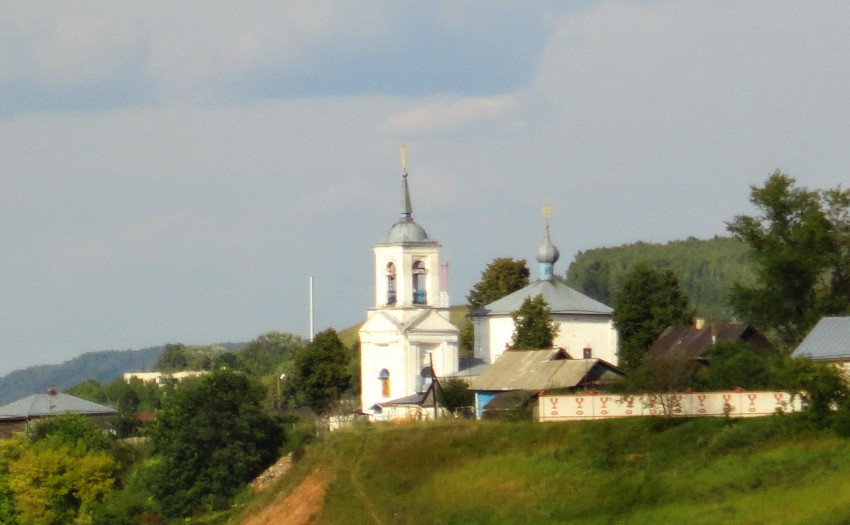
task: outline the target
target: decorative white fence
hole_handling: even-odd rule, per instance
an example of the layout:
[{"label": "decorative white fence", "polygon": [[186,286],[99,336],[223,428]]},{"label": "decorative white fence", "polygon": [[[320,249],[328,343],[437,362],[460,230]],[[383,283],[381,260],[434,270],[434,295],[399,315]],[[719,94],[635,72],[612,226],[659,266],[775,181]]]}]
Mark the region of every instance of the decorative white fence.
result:
[{"label": "decorative white fence", "polygon": [[579,395],[540,394],[538,407],[539,421],[544,422],[666,415],[671,416],[690,417],[707,416],[752,417],[772,415],[778,412],[796,412],[802,409],[801,395],[794,395],[784,392],[760,391],[756,392],[736,390],[717,392],[693,392],[633,395],[616,395],[591,392]]}]

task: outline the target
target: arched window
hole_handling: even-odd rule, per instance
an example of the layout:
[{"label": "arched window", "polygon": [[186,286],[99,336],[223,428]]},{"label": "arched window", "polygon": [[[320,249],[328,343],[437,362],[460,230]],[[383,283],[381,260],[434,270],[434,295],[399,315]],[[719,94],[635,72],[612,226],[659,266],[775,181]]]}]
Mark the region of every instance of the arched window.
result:
[{"label": "arched window", "polygon": [[412,267],[413,302],[413,304],[422,305],[427,304],[427,299],[425,283],[427,270],[423,261],[415,261]]},{"label": "arched window", "polygon": [[395,305],[397,300],[396,291],[396,268],[393,262],[389,262],[386,267],[387,289],[387,305]]},{"label": "arched window", "polygon": [[425,392],[431,384],[433,380],[433,374],[431,366],[426,366],[421,369],[419,378],[420,382],[418,392]]},{"label": "arched window", "polygon": [[381,389],[382,397],[386,398],[390,396],[390,372],[386,369],[382,369],[378,375],[378,379],[381,384]]}]

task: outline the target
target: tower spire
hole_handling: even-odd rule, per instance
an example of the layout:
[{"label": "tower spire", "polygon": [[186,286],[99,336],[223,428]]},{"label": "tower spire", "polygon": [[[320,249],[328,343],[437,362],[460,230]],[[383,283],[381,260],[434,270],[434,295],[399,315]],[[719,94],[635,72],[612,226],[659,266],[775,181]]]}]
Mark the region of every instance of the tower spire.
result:
[{"label": "tower spire", "polygon": [[403,178],[403,210],[401,215],[403,220],[412,220],[412,208],[408,183],[407,162],[407,149],[406,145],[402,145],[401,150],[401,154]]},{"label": "tower spire", "polygon": [[543,212],[545,220],[545,239],[543,243],[539,248],[537,254],[537,259],[540,264],[540,280],[552,280],[554,277],[554,265],[558,260],[560,255],[558,250],[551,241],[549,232],[550,226],[550,220],[551,208],[548,204],[543,207]]}]

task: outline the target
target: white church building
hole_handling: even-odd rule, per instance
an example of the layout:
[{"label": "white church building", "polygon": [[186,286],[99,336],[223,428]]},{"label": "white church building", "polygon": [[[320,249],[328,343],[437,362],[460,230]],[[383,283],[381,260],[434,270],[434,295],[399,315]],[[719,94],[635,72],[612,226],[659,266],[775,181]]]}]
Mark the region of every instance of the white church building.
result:
[{"label": "white church building", "polygon": [[375,297],[374,306],[368,310],[366,321],[359,331],[361,347],[361,411],[376,420],[388,419],[390,415],[384,413],[386,409],[401,404],[420,404],[427,396],[433,375],[443,377],[458,371],[458,329],[450,322],[447,294],[439,260],[440,245],[428,236],[424,229],[413,220],[407,171],[403,161],[402,194],[402,211],[400,220],[393,224],[383,241],[374,246],[374,281]]},{"label": "white church building", "polygon": [[554,265],[560,257],[559,251],[551,241],[547,216],[545,240],[536,253],[539,266],[540,278],[521,289],[470,313],[475,335],[474,344],[474,356],[489,364],[495,362],[511,343],[514,330],[512,313],[520,308],[525,299],[542,295],[551,312],[550,317],[560,328],[552,346],[563,348],[572,359],[601,359],[614,366],[618,366],[618,334],[613,323],[613,309],[573,289],[554,278]]}]

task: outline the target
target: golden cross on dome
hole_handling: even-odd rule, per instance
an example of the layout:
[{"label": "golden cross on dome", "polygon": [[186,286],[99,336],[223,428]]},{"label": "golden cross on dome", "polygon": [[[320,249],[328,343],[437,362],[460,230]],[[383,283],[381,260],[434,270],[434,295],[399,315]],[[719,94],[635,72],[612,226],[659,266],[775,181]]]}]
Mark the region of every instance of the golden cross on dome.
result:
[{"label": "golden cross on dome", "polygon": [[542,210],[545,220],[546,227],[548,231],[549,226],[551,211],[551,207],[549,204],[545,204]]}]

